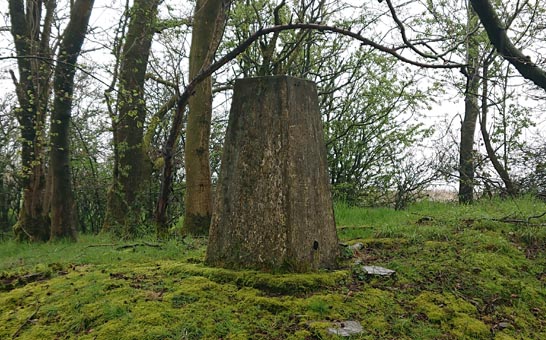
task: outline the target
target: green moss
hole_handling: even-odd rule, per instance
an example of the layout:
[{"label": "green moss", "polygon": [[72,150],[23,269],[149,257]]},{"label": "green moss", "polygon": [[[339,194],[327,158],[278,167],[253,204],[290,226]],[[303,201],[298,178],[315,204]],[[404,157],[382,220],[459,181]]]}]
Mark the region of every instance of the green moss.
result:
[{"label": "green moss", "polygon": [[293,333],[294,334],[289,334],[286,339],[289,340],[296,340],[307,339],[312,338],[312,333],[307,330],[298,330]]},{"label": "green moss", "polygon": [[425,314],[430,321],[440,324],[442,329],[459,338],[474,339],[486,338],[490,332],[490,328],[480,320],[476,318],[477,310],[473,305],[448,293],[441,294],[429,292],[423,292],[414,300],[416,311]]},{"label": "green moss", "polygon": [[418,309],[422,308],[426,312],[429,308],[435,311],[437,307],[443,309],[445,314],[460,313],[476,313],[476,308],[471,304],[462,299],[458,298],[452,294],[446,293],[441,294],[432,292],[424,291],[414,300],[417,305]]},{"label": "green moss", "polygon": [[315,335],[319,335],[319,338],[330,338],[332,337],[327,335],[330,334],[327,332],[328,328],[332,328],[332,323],[327,321],[311,321],[313,322],[308,322],[307,325],[310,331]]},{"label": "green moss", "polygon": [[218,283],[224,283],[228,282],[233,283],[240,287],[251,287],[259,289],[269,293],[278,294],[294,294],[308,292],[329,287],[336,286],[348,280],[350,276],[349,271],[341,271],[310,273],[301,274],[297,273],[293,274],[273,274],[254,271],[236,270],[208,267],[201,265],[191,264],[171,263],[169,271],[171,275],[194,276],[201,276]]},{"label": "green moss", "polygon": [[439,250],[445,249],[450,247],[451,245],[449,242],[445,241],[426,241],[425,243],[424,241],[424,246],[426,249],[430,249],[434,250],[438,249]]},{"label": "green moss", "polygon": [[456,315],[452,321],[453,328],[451,333],[459,338],[477,339],[488,337],[490,334],[490,328],[481,321],[472,317],[466,314],[456,313]]},{"label": "green moss", "polygon": [[381,336],[387,334],[391,327],[390,323],[386,320],[385,316],[381,315],[371,315],[373,316],[366,318],[365,323],[370,331],[370,332],[376,336]]},{"label": "green moss", "polygon": [[494,339],[497,340],[514,340],[517,339],[503,332],[497,332],[495,335]]},{"label": "green moss", "polygon": [[307,313],[311,319],[321,319],[328,316],[334,319],[342,319],[345,314],[343,310],[344,306],[343,299],[340,295],[327,294],[323,295],[322,294],[318,294],[306,299],[307,307]]}]

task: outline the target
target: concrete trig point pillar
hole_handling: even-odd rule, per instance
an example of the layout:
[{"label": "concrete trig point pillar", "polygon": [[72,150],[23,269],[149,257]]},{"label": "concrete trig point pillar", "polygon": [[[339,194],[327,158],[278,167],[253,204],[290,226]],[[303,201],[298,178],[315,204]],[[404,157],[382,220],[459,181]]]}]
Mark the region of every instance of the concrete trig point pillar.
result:
[{"label": "concrete trig point pillar", "polygon": [[335,267],[338,254],[338,244],[328,177],[326,153],[316,87],[313,82],[285,76],[240,79],[236,81],[226,136],[206,258],[206,264],[230,268],[252,268],[266,270],[283,270],[300,272]]}]

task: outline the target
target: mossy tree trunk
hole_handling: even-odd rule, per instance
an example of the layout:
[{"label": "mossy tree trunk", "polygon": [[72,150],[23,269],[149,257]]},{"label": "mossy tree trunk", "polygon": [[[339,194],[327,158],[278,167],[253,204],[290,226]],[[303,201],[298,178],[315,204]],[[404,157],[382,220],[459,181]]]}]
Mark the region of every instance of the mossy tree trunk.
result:
[{"label": "mossy tree trunk", "polygon": [[123,237],[133,237],[136,233],[136,228],[142,221],[142,212],[145,208],[142,203],[146,201],[143,197],[145,188],[144,184],[151,174],[151,165],[147,158],[143,139],[146,110],[144,95],[145,76],[157,17],[159,0],[136,0],[131,9],[131,17],[121,57],[121,64],[117,105],[118,113],[113,123],[115,155],[112,186],[109,193],[105,222],[103,226],[103,231],[111,231]]},{"label": "mossy tree trunk", "polygon": [[74,78],[76,70],[76,63],[84,41],[90,16],[93,8],[94,0],[77,0],[73,5],[70,15],[70,20],[63,34],[58,54],[54,80],[54,90],[55,94],[53,111],[51,117],[50,143],[51,147],[50,158],[51,184],[51,232],[50,239],[69,238],[75,240],[77,232],[77,211],[75,205],[70,168],[70,145],[69,140],[72,104],[72,98],[74,90]]},{"label": "mossy tree trunk", "polygon": [[22,204],[17,223],[14,227],[16,238],[20,240],[45,241],[50,237],[47,200],[45,193],[45,154],[44,147],[46,143],[45,120],[51,89],[51,65],[52,53],[50,47],[50,37],[56,4],[54,0],[40,1],[9,0],[9,12],[11,24],[11,32],[16,49],[19,78],[11,71],[11,75],[15,85],[18,101],[18,107],[15,111],[21,132],[21,150],[22,184],[23,189]]},{"label": "mossy tree trunk", "polygon": [[271,270],[303,271],[335,267],[338,254],[338,244],[328,177],[326,152],[315,84],[304,80],[283,76],[240,79],[235,85],[223,154],[214,212],[210,232],[206,260],[206,264],[234,268],[253,268]]},{"label": "mossy tree trunk", "polygon": [[[208,77],[197,85],[194,95],[189,99],[189,109],[185,145],[185,159],[186,181],[184,231],[189,234],[198,235],[208,234],[212,212],[212,193],[209,156],[210,131],[212,112],[212,79]],[[197,0],[194,15],[194,20],[190,53],[190,62],[189,77],[190,81],[197,76],[200,70],[210,65],[222,35],[225,22],[225,11],[228,1],[222,0]]]}]

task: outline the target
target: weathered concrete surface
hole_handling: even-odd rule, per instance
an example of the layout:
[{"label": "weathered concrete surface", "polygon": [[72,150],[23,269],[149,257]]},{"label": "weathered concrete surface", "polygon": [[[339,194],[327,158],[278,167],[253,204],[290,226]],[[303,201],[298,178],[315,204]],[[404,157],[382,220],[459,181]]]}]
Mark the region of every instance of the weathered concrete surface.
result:
[{"label": "weathered concrete surface", "polygon": [[206,259],[206,264],[231,268],[255,268],[269,270],[303,271],[335,267],[338,254],[338,245],[328,178],[326,152],[315,84],[309,81],[283,76],[240,79],[236,81],[224,148]]}]

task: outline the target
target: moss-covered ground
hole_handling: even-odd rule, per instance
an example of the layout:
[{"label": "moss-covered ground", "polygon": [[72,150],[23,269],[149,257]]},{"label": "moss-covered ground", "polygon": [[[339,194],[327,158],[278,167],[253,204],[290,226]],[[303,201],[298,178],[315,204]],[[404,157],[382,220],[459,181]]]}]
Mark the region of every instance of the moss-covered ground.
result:
[{"label": "moss-covered ground", "polygon": [[[546,225],[546,217],[528,218],[546,212],[546,204],[531,199],[483,201],[473,206],[462,206],[446,203],[421,202],[402,212],[385,209],[361,209],[336,205],[339,239],[347,244],[362,243],[365,248],[353,254],[347,249],[340,270],[307,274],[274,274],[251,271],[234,271],[207,267],[203,263],[207,239],[174,239],[154,247],[155,240],[116,241],[105,235],[81,237],[78,243],[23,244],[7,241],[0,243],[0,339],[337,339],[327,331],[337,321],[354,320],[360,322],[365,330],[350,339],[546,339]],[[370,277],[355,263],[355,259],[365,264],[383,266],[397,271],[393,277]]]}]

